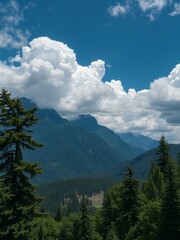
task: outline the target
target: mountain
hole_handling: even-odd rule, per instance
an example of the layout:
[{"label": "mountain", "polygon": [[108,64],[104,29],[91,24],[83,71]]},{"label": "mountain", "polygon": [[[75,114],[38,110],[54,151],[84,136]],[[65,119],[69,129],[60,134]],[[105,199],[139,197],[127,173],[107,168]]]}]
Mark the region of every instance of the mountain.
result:
[{"label": "mountain", "polygon": [[[142,179],[146,178],[148,175],[152,162],[158,159],[158,155],[156,153],[156,148],[148,151],[147,151],[134,159],[134,160],[129,163],[121,163],[117,166],[105,174],[104,176],[111,178],[118,179],[122,179],[124,175],[127,171],[127,165],[131,167],[134,171],[136,177]],[[169,153],[171,158],[178,161],[179,160],[178,155],[180,151],[180,144],[169,144],[169,149],[170,149]]]},{"label": "mountain", "polygon": [[[39,122],[33,126],[33,137],[45,146],[35,151],[28,151],[24,152],[26,160],[40,163],[40,165],[43,169],[43,173],[40,177],[36,177],[36,181],[41,182],[47,182],[65,178],[73,178],[78,176],[93,175],[97,175],[115,166],[121,162],[126,161],[116,153],[114,149],[110,146],[101,138],[95,134],[87,131],[84,129],[72,124],[67,120],[59,116],[55,110],[51,109],[38,109],[36,114],[39,119]],[[35,106],[30,100],[23,98],[22,100],[25,107],[30,108]]]},{"label": "mountain", "polygon": [[80,115],[79,118],[73,121],[71,121],[71,123],[82,128],[91,133],[93,133],[100,137],[101,138],[116,151],[119,155],[120,156],[127,161],[133,160],[134,158],[138,156],[144,152],[142,149],[131,146],[125,142],[116,134],[111,130],[104,126],[102,126],[98,124],[96,119],[90,115]]},{"label": "mountain", "polygon": [[158,146],[159,142],[153,139],[142,135],[136,134],[137,135],[130,133],[119,133],[120,138],[128,144],[137,148],[140,148],[146,151],[147,151],[154,148]]}]

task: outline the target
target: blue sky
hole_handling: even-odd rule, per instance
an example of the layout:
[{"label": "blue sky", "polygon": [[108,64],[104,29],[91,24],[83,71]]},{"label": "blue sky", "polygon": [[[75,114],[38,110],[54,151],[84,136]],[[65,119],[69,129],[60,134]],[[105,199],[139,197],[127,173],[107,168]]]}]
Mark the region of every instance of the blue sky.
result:
[{"label": "blue sky", "polygon": [[[8,85],[16,95],[26,94],[41,106],[53,107],[64,117],[71,118],[81,114],[89,113],[97,117],[100,123],[112,128],[116,131],[127,131],[138,132],[158,138],[162,132],[167,132],[167,137],[173,141],[180,141],[178,136],[173,136],[180,133],[179,123],[177,119],[180,113],[175,107],[179,102],[180,94],[178,95],[179,82],[175,84],[179,79],[180,48],[180,0],[126,0],[122,1],[102,0],[41,0],[35,1],[1,0],[0,5],[0,51],[1,69],[5,82],[1,81],[1,86]],[[47,62],[43,66],[47,71],[50,63],[53,67],[58,65],[61,60],[67,62],[71,66],[71,70],[63,67],[63,74],[58,78],[64,87],[63,92],[53,93],[57,98],[48,105],[41,94],[36,95],[31,91],[27,82],[35,74],[32,66],[28,68],[29,75],[25,77],[25,68],[32,60],[37,58],[42,60]],[[53,84],[54,71],[51,76],[44,76],[47,82],[42,83],[45,90],[51,79]],[[50,56],[53,51],[59,54],[57,59],[62,58],[55,63]],[[75,86],[70,97],[65,90],[69,88],[68,84]],[[87,91],[87,95],[81,99],[77,91]],[[39,69],[39,75],[35,76],[38,86],[41,75]],[[8,79],[15,74],[16,70],[16,76],[13,83]],[[124,107],[128,109],[129,115],[120,109]],[[109,109],[111,108],[117,112],[116,116]],[[164,85],[164,94],[159,92]],[[95,82],[88,83],[89,79],[94,79]],[[143,105],[142,101],[147,102],[147,106]],[[50,50],[47,55],[47,45]],[[77,79],[82,79],[81,85]],[[55,43],[61,43],[66,45],[59,45]],[[85,81],[89,88],[86,89]],[[23,82],[23,87],[19,82]],[[118,104],[120,100],[122,105]],[[64,76],[68,76],[65,80]]]}]

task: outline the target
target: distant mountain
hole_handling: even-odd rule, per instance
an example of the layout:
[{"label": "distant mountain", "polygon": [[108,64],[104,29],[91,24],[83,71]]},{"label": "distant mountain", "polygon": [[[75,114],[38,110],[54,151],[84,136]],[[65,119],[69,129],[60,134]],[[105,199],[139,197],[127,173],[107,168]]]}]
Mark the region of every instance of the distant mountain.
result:
[{"label": "distant mountain", "polygon": [[121,139],[130,145],[136,147],[136,148],[140,148],[146,151],[147,151],[154,148],[158,146],[159,142],[153,139],[142,135],[136,134],[137,135],[130,133],[120,133],[117,135],[119,135]]},{"label": "distant mountain", "polygon": [[[124,175],[127,171],[127,166],[130,166],[134,170],[135,176],[141,179],[143,179],[147,177],[152,163],[154,160],[158,159],[158,155],[156,153],[156,148],[155,148],[144,153],[137,157],[132,161],[128,163],[121,163],[117,166],[105,174],[106,177],[108,177],[116,179],[122,179]],[[175,160],[179,160],[178,158],[178,154],[180,151],[180,144],[169,144],[170,151],[169,153],[171,158]]]},{"label": "distant mountain", "polygon": [[[39,121],[36,125],[33,126],[33,135],[35,139],[44,145],[43,147],[34,151],[27,151],[24,153],[27,160],[35,162],[38,161],[43,169],[43,174],[35,179],[41,183],[66,178],[73,178],[79,176],[91,175],[101,173],[115,166],[119,163],[126,161],[116,153],[114,149],[110,146],[101,138],[95,134],[89,132],[73,124],[62,118],[52,109],[38,109],[37,114]],[[23,98],[22,101],[27,108],[33,107],[34,105],[30,100]]]},{"label": "distant mountain", "polygon": [[138,156],[144,152],[144,150],[132,146],[123,141],[120,137],[111,130],[104,126],[98,125],[97,120],[93,117],[90,115],[80,115],[79,118],[71,122],[73,124],[82,128],[91,133],[93,133],[100,137],[117,152],[122,158],[127,160],[128,161],[132,160],[133,159]]}]

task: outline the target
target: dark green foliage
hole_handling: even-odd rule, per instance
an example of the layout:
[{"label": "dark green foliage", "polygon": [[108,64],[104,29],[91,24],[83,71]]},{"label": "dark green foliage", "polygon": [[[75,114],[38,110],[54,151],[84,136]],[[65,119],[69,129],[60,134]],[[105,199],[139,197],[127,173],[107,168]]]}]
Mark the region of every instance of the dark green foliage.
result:
[{"label": "dark green foliage", "polygon": [[79,226],[80,228],[79,223],[78,219],[75,219],[74,223],[73,224],[72,240],[79,240],[80,239]]},{"label": "dark green foliage", "polygon": [[91,240],[92,238],[91,223],[90,219],[90,215],[87,205],[87,201],[85,197],[83,196],[81,203],[80,210],[79,223],[78,221],[79,229],[79,239],[84,240]]},{"label": "dark green foliage", "polygon": [[178,191],[179,191],[178,184],[177,171],[175,163],[173,161],[169,161],[168,165],[166,167],[166,187],[162,201],[161,216],[161,223],[158,238],[159,240],[164,239],[162,240],[167,240],[171,239],[172,240],[176,240],[180,239],[180,199]]},{"label": "dark green foliage", "polygon": [[112,227],[112,223],[114,222],[115,218],[113,208],[112,197],[109,192],[106,192],[104,195],[102,210],[102,217],[103,221],[102,230],[103,239],[107,239],[108,234],[110,230]]},{"label": "dark green foliage", "polygon": [[152,167],[151,167],[149,176],[147,181],[143,184],[142,191],[146,196],[148,200],[156,200],[161,198],[163,194],[165,187],[164,178],[163,174],[160,170],[160,167],[156,164],[152,164]]},{"label": "dark green foliage", "polygon": [[106,239],[107,240],[118,240],[119,239],[116,233],[114,226],[112,225],[108,232]]},{"label": "dark green foliage", "polygon": [[59,222],[61,221],[62,217],[62,212],[61,207],[58,207],[57,212],[55,216],[55,220]]},{"label": "dark green foliage", "polygon": [[139,216],[138,221],[133,227],[131,227],[127,235],[126,236],[125,240],[158,240],[157,235],[160,223],[160,212],[161,214],[160,207],[160,201],[150,201],[142,207],[141,212]]},{"label": "dark green foliage", "polygon": [[82,177],[80,178],[72,179],[59,181],[53,183],[40,185],[38,188],[38,194],[44,197],[43,205],[45,206],[46,210],[50,212],[54,215],[55,214],[60,203],[62,204],[62,214],[67,214],[65,210],[67,206],[67,199],[69,199],[69,202],[71,210],[75,211],[79,211],[79,203],[77,197],[77,195],[81,195],[80,196],[84,195],[89,196],[87,197],[94,195],[92,194],[100,193],[100,191],[104,191],[114,184],[114,181],[106,178],[94,178]]},{"label": "dark green foliage", "polygon": [[157,148],[156,153],[159,157],[156,161],[157,161],[158,166],[159,166],[161,171],[164,175],[164,176],[166,175],[169,159],[169,146],[164,136],[162,136],[160,140],[159,147]]},{"label": "dark green foliage", "polygon": [[22,150],[28,149],[29,150],[34,150],[42,145],[33,140],[28,129],[39,120],[34,116],[36,109],[25,110],[19,98],[13,99],[8,91],[3,89],[0,95],[0,124],[1,128],[0,139],[0,149],[1,153],[0,160],[0,169],[2,188],[4,192],[3,194],[6,199],[5,204],[0,201],[0,238],[5,240],[8,239],[14,240],[15,239],[27,239],[28,234],[32,226],[31,223],[34,217],[38,215],[37,207],[41,199],[34,195],[34,186],[30,183],[30,179],[41,173],[41,169],[38,167],[38,163],[32,163],[26,162],[23,158],[23,154]]},{"label": "dark green foliage", "polygon": [[124,180],[123,179],[122,194],[120,205],[119,208],[119,215],[116,221],[116,227],[118,235],[119,238],[123,240],[128,232],[130,228],[136,224],[138,220],[138,216],[140,211],[139,207],[139,194],[138,190],[139,186],[138,187],[138,182],[133,176],[133,172],[131,168],[128,168],[128,171]]},{"label": "dark green foliage", "polygon": [[43,240],[43,228],[42,223],[41,221],[39,225],[38,236],[38,240]]},{"label": "dark green foliage", "polygon": [[[61,223],[55,221],[52,217],[48,216],[49,217],[43,218],[45,217],[39,218],[34,219],[34,226],[31,232],[31,233],[26,240],[59,240],[61,225]],[[20,240],[22,239],[17,239]]]}]

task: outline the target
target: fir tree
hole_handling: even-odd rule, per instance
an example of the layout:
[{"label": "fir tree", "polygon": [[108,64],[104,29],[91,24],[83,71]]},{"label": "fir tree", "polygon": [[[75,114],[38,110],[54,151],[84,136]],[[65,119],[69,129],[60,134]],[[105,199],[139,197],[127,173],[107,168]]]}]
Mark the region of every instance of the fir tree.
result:
[{"label": "fir tree", "polygon": [[138,188],[138,181],[133,177],[133,173],[132,169],[128,167],[128,172],[126,175],[125,179],[123,180],[122,195],[119,216],[117,220],[116,221],[116,227],[118,235],[119,238],[123,240],[131,227],[135,225],[137,223],[139,212],[139,200],[138,193],[139,195]]},{"label": "fir tree", "polygon": [[80,237],[79,234],[80,236],[79,231],[79,223],[78,219],[75,219],[73,224],[72,239],[73,240],[79,240],[80,238]]},{"label": "fir tree", "polygon": [[167,168],[167,176],[166,187],[162,201],[161,216],[160,222],[161,222],[158,239],[161,240],[176,240],[180,239],[180,201],[178,191],[179,190],[178,185],[176,171],[176,166],[174,162],[170,161]]},{"label": "fir tree", "polygon": [[112,224],[109,230],[107,235],[106,240],[118,240],[119,239],[116,233],[115,229],[113,225]]},{"label": "fir tree", "polygon": [[24,239],[28,239],[28,235],[31,229],[31,225],[32,219],[38,215],[37,207],[40,200],[34,193],[34,186],[29,182],[30,178],[34,177],[42,172],[37,163],[28,163],[23,158],[23,150],[27,149],[34,150],[42,145],[33,140],[28,129],[39,120],[34,116],[36,109],[34,108],[30,110],[25,110],[19,98],[13,99],[7,90],[3,89],[0,95],[0,124],[1,128],[0,139],[0,149],[1,153],[0,160],[0,176],[3,186],[8,188],[4,193],[10,193],[11,197],[6,201],[6,204],[0,204],[0,239],[5,240]]},{"label": "fir tree", "polygon": [[61,221],[62,217],[61,207],[58,207],[57,212],[55,216],[55,220],[59,222]]},{"label": "fir tree", "polygon": [[156,161],[158,165],[159,166],[161,171],[164,175],[165,176],[166,176],[168,161],[169,163],[169,146],[164,136],[162,136],[160,140],[159,147],[157,148],[156,153],[159,157]]},{"label": "fir tree", "polygon": [[106,192],[104,195],[102,210],[103,226],[103,239],[107,239],[107,236],[110,229],[111,229],[112,223],[114,220],[114,215],[112,207],[112,201],[111,196],[109,192]]},{"label": "fir tree", "polygon": [[79,227],[79,239],[84,240],[92,240],[91,227],[90,216],[89,211],[87,207],[87,202],[84,196],[83,197],[81,203],[80,210]]},{"label": "fir tree", "polygon": [[156,164],[152,164],[152,167],[151,167],[149,176],[147,181],[143,184],[142,191],[146,196],[148,200],[156,200],[162,197],[162,195],[164,191],[165,186],[163,174],[160,170],[159,166]]}]

